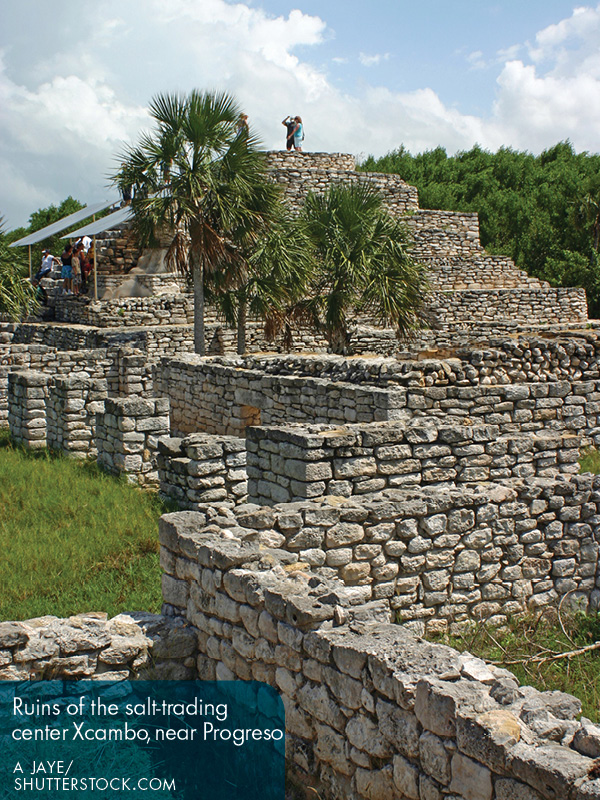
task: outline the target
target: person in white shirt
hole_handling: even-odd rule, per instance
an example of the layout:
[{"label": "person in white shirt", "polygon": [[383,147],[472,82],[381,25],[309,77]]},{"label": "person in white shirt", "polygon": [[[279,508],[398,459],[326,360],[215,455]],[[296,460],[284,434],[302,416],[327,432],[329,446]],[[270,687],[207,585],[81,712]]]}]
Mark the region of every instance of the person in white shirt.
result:
[{"label": "person in white shirt", "polygon": [[40,269],[35,277],[39,280],[49,274],[52,270],[53,264],[59,265],[60,263],[59,259],[55,257],[51,254],[49,250],[44,250],[42,253],[42,260]]}]

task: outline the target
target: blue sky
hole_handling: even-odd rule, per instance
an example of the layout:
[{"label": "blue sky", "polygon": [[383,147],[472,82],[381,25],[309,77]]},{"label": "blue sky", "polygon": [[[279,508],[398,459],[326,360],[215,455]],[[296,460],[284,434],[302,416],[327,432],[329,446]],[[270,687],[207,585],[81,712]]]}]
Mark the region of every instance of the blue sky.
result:
[{"label": "blue sky", "polygon": [[155,93],[220,88],[236,94],[268,149],[283,147],[282,116],[299,112],[306,123],[305,149],[381,155],[402,145],[415,152],[443,145],[450,153],[478,144],[495,151],[501,144],[537,152],[569,137],[576,149],[597,151],[600,126],[600,2],[576,3],[564,0],[488,2],[482,0],[344,1],[301,0],[295,6],[284,0],[71,0],[0,0],[0,175],[0,212],[11,227],[25,223],[32,210],[72,195],[87,203],[108,194],[108,178],[124,143],[133,142],[148,125],[147,102]]},{"label": "blue sky", "polygon": [[[330,73],[331,80],[342,89],[352,91],[354,85],[361,82],[380,83],[397,92],[405,92],[418,87],[431,86],[445,103],[459,107],[464,113],[483,114],[488,113],[497,73],[499,52],[517,46],[522,54],[526,40],[534,41],[537,32],[562,19],[570,17],[577,4],[566,0],[505,0],[501,3],[478,0],[394,0],[386,3],[357,0],[308,0],[300,5],[304,13],[321,17],[327,24],[323,42],[315,53],[308,47],[302,48],[302,56]],[[285,0],[248,3],[275,15],[286,15],[292,6]],[[365,67],[358,58],[362,52],[366,57],[381,56],[379,63]],[[482,57],[469,60],[469,55],[480,52]],[[336,63],[335,59],[345,59],[344,63]]]}]

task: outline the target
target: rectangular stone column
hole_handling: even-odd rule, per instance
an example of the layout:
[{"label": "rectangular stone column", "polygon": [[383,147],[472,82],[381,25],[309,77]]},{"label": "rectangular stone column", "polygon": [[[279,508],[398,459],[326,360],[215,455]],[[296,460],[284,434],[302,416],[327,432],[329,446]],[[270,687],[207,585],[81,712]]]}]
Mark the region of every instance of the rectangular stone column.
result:
[{"label": "rectangular stone column", "polygon": [[14,441],[27,447],[37,449],[46,447],[46,404],[50,376],[43,373],[27,370],[14,372],[8,374],[8,418],[10,433]]},{"label": "rectangular stone column", "polygon": [[147,359],[145,354],[132,348],[121,348],[118,353],[119,393],[122,396],[140,396],[150,394],[152,389],[149,370],[147,367]]},{"label": "rectangular stone column", "polygon": [[181,508],[201,510],[208,504],[217,502],[232,506],[245,502],[247,497],[246,446],[245,440],[231,436],[223,436],[201,433],[196,433],[183,438],[165,437],[159,441],[158,464],[161,494],[177,501]]},{"label": "rectangular stone column", "polygon": [[105,402],[105,411],[97,415],[96,426],[96,438],[98,454],[98,462],[109,471],[116,474],[126,473],[130,481],[144,485],[157,485],[159,479],[157,466],[158,438],[169,434],[169,399],[148,399],[108,398]]},{"label": "rectangular stone column", "polygon": [[49,448],[65,451],[76,458],[96,457],[97,449],[95,438],[96,430],[96,415],[104,410],[104,402],[108,395],[107,380],[90,379],[84,374],[74,374],[68,377],[57,377],[49,390],[47,405],[47,443]]}]

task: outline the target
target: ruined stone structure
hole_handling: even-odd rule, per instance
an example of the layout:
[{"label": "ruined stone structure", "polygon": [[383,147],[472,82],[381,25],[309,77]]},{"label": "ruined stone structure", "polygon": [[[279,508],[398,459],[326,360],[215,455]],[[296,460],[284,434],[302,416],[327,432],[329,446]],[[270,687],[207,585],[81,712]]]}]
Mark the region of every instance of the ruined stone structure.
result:
[{"label": "ruined stone structure", "polygon": [[[581,289],[557,289],[528,276],[507,257],[491,256],[480,246],[477,214],[419,209],[417,190],[394,174],[378,174],[356,171],[354,157],[343,154],[268,152],[266,156],[267,165],[275,181],[282,187],[284,199],[294,209],[299,208],[309,191],[322,192],[335,183],[368,185],[380,192],[385,206],[391,214],[404,220],[414,238],[414,256],[428,266],[432,292],[427,304],[433,331],[418,338],[425,347],[444,342],[448,333],[471,331],[475,335],[511,330],[518,324],[530,329],[550,325],[581,325],[587,318],[585,292]],[[154,326],[172,331],[190,323],[191,305],[184,281],[173,273],[151,273],[138,275],[136,269],[136,294],[148,295],[89,303],[69,297],[54,297],[56,319],[95,327]],[[126,227],[118,231],[107,231],[98,241],[100,297],[114,292],[138,262],[139,256],[132,231]],[[350,347],[355,353],[374,352],[390,355],[398,351],[399,345],[393,331],[381,331],[366,319],[357,321],[351,332]],[[235,351],[235,335],[213,317],[209,322],[209,352],[223,353]],[[313,333],[298,330],[295,347],[299,351],[326,350],[326,341]],[[266,349],[261,325],[250,322],[248,350],[258,352]],[[281,343],[276,343],[268,349],[281,349]]]},{"label": "ruined stone structure", "polygon": [[[352,332],[353,349],[367,358],[326,356],[324,340],[308,331],[298,337],[296,348],[313,354],[257,354],[267,346],[257,323],[249,332],[252,356],[233,357],[234,334],[209,317],[210,358],[192,355],[191,302],[185,292],[85,304],[66,299],[56,304],[60,325],[0,324],[0,425],[9,425],[13,438],[28,447],[50,446],[77,456],[87,456],[143,485],[153,485],[184,510],[162,517],[160,528],[164,615],[121,615],[109,621],[96,615],[0,624],[0,678],[56,677],[253,679],[267,682],[281,693],[286,710],[287,752],[291,770],[327,800],[543,800],[600,798],[600,782],[592,768],[600,753],[600,728],[577,718],[581,704],[572,696],[520,687],[513,674],[420,638],[485,620],[499,626],[510,616],[561,602],[593,612],[600,608],[600,477],[577,474],[581,446],[600,444],[600,336],[594,322],[588,328],[583,290],[557,290],[524,275],[509,259],[489,256],[481,249],[476,215],[419,210],[416,190],[394,176],[356,172],[350,155],[268,153],[273,176],[297,208],[309,190],[323,190],[336,181],[376,185],[391,213],[404,217],[414,233],[416,255],[430,266],[435,327],[414,340],[400,359],[394,332],[377,330],[364,319]],[[106,287],[138,254],[123,230],[104,242]]]}]

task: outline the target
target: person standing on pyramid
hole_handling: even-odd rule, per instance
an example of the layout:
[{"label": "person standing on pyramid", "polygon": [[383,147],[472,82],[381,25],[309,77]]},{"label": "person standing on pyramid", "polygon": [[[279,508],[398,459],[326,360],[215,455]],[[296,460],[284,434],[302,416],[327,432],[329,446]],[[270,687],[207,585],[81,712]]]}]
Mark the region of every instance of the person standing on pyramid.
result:
[{"label": "person standing on pyramid", "polygon": [[293,132],[296,126],[295,119],[289,114],[281,123],[286,127],[286,148],[288,151],[292,151],[293,141]]}]

